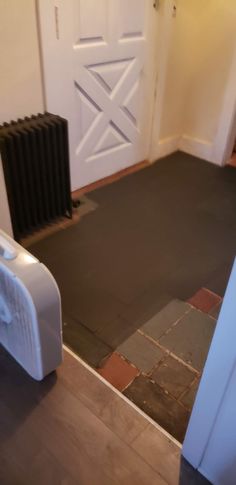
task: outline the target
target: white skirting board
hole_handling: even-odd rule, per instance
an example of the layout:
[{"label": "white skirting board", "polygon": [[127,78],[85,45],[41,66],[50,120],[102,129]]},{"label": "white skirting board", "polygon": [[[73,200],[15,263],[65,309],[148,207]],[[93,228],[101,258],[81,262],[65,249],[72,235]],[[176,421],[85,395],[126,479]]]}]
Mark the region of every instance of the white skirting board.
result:
[{"label": "white skirting board", "polygon": [[179,150],[186,153],[194,156],[201,159],[208,161],[217,165],[222,165],[223,163],[221,157],[216,152],[214,144],[206,141],[189,136],[185,134],[186,135],[176,135],[162,139],[159,142],[156,147],[155,156],[152,157],[152,161],[165,157]]},{"label": "white skirting board", "polygon": [[205,160],[214,163],[214,160],[212,158],[212,144],[204,140],[198,139],[187,135],[183,135],[180,139],[179,145],[178,149],[184,152]]},{"label": "white skirting board", "polygon": [[171,137],[170,137],[160,140],[156,148],[156,152],[153,158],[153,161],[157,159],[165,157],[179,150],[179,145],[181,137],[180,135],[176,135]]}]

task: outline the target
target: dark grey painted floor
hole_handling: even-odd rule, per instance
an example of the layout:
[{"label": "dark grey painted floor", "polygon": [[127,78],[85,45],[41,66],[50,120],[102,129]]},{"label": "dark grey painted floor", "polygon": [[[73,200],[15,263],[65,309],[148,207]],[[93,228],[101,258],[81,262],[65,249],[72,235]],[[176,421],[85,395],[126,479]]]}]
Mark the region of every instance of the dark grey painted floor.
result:
[{"label": "dark grey painted floor", "polygon": [[171,300],[176,297],[184,300],[193,295],[200,287],[205,286],[223,296],[236,248],[236,170],[231,167],[221,168],[182,153],[177,153],[146,168],[89,194],[89,198],[97,204],[98,208],[81,219],[79,223],[47,238],[32,246],[29,250],[50,268],[58,283],[62,294],[64,318],[64,341],[90,363],[97,366],[106,355],[120,344]]}]

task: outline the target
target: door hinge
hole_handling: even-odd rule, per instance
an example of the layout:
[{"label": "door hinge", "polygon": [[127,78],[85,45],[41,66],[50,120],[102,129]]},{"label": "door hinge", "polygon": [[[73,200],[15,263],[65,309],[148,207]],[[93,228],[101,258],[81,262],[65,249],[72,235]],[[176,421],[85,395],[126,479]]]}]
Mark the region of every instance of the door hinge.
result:
[{"label": "door hinge", "polygon": [[153,0],[153,6],[157,11],[159,7],[159,0]]}]

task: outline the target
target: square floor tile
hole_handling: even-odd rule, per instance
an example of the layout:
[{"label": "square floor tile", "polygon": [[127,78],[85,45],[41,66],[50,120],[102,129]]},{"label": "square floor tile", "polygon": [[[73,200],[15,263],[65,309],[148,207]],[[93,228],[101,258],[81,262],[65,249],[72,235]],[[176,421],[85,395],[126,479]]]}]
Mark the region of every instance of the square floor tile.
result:
[{"label": "square floor tile", "polygon": [[218,319],[222,304],[222,301],[219,303],[214,307],[213,307],[209,313],[209,315],[210,315],[217,320]]},{"label": "square floor tile", "polygon": [[132,327],[129,323],[124,317],[118,316],[115,320],[111,321],[108,325],[104,326],[97,334],[100,339],[115,350],[119,344],[120,345],[134,333],[134,331]]},{"label": "square floor tile", "polygon": [[209,313],[221,300],[221,297],[210,291],[204,288],[201,288],[193,297],[188,300],[189,303],[203,312]]},{"label": "square floor tile", "polygon": [[175,399],[168,395],[155,383],[146,377],[141,375],[135,379],[131,385],[125,390],[124,394],[130,399],[160,425],[179,441],[182,442],[186,431],[189,418],[189,412],[184,409]]},{"label": "square floor tile", "polygon": [[192,409],[194,402],[198,389],[200,381],[198,378],[193,384],[186,392],[182,397],[180,400],[184,405],[185,406],[190,410]]},{"label": "square floor tile", "polygon": [[163,336],[160,340],[161,345],[169,349],[183,360],[188,363],[194,368],[200,371],[202,370],[207,356],[208,352],[215,328],[215,320],[208,315],[197,310],[193,309],[181,319],[176,326],[173,327],[169,333]]},{"label": "square floor tile", "polygon": [[171,326],[173,324],[187,312],[191,309],[190,304],[186,303],[179,300],[173,300],[167,305],[140,328],[146,334],[152,337],[153,339],[158,340]]},{"label": "square floor tile", "polygon": [[153,380],[177,399],[188,387],[195,378],[195,374],[182,364],[175,359],[170,356],[152,373],[152,378]]},{"label": "square floor tile", "polygon": [[103,367],[97,371],[102,376],[116,388],[121,391],[125,389],[133,380],[140,372],[133,366],[124,360],[121,356],[114,352],[106,361]]},{"label": "square floor tile", "polygon": [[117,348],[117,352],[124,356],[126,358],[144,373],[149,373],[156,364],[162,359],[164,355],[163,351],[158,348],[155,344],[151,342],[144,336],[136,332],[121,345]]}]

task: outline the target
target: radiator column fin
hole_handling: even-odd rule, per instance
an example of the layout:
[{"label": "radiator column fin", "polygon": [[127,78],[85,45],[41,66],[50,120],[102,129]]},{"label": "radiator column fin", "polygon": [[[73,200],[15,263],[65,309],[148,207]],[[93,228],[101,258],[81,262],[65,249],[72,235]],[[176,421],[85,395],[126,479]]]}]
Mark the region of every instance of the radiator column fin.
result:
[{"label": "radiator column fin", "polygon": [[68,122],[59,116],[49,113],[44,113],[0,125],[0,149],[8,199],[12,222],[14,237],[17,241],[47,224],[65,216],[72,218],[72,210],[69,163],[68,136]]}]

